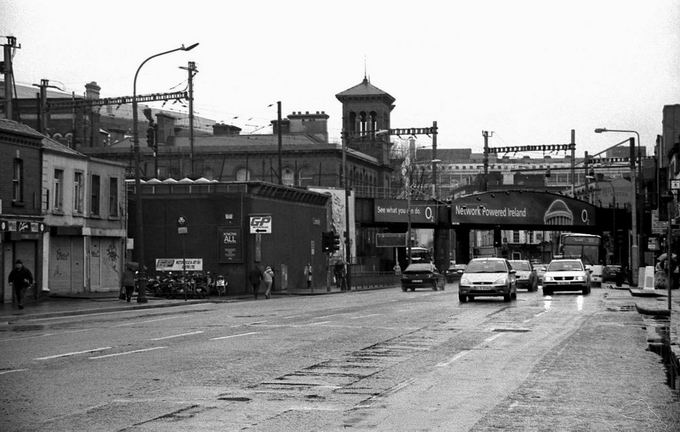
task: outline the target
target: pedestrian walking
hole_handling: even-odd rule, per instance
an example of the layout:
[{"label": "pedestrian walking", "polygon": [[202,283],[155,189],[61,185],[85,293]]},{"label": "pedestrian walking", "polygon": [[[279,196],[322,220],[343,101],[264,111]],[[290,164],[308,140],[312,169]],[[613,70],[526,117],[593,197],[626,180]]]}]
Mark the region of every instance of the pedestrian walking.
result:
[{"label": "pedestrian walking", "polygon": [[344,261],[340,260],[335,263],[334,268],[334,274],[337,287],[342,291],[346,291],[346,270]]},{"label": "pedestrian walking", "polygon": [[136,266],[130,262],[126,262],[125,269],[123,275],[123,279],[124,295],[127,302],[131,302],[131,299],[134,291],[135,285],[135,276]]},{"label": "pedestrian walking", "polygon": [[248,276],[249,282],[252,287],[254,298],[256,301],[258,298],[259,288],[263,277],[261,271],[256,263],[254,263],[253,267],[250,271]]},{"label": "pedestrian walking", "polygon": [[265,292],[264,294],[266,299],[270,299],[271,297],[271,292],[272,286],[274,279],[274,273],[271,267],[267,266],[263,274],[263,278],[265,286]]},{"label": "pedestrian walking", "polygon": [[12,287],[12,288],[19,310],[24,308],[23,302],[26,289],[33,284],[33,276],[29,269],[24,266],[21,260],[16,260],[14,269],[10,273],[8,277],[8,281]]},{"label": "pedestrian walking", "polygon": [[304,273],[305,278],[306,282],[307,289],[311,289],[312,285],[312,273],[313,273],[311,264],[309,263],[305,266]]}]

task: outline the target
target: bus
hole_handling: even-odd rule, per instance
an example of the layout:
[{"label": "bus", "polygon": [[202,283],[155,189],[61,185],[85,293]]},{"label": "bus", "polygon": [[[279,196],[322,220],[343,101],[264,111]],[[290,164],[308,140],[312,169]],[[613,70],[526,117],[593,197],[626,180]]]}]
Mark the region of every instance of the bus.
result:
[{"label": "bus", "polygon": [[600,286],[602,282],[602,276],[603,266],[600,260],[603,250],[601,237],[598,235],[579,233],[563,233],[560,235],[559,248],[559,253],[564,258],[580,258],[592,271],[591,278],[594,285]]}]

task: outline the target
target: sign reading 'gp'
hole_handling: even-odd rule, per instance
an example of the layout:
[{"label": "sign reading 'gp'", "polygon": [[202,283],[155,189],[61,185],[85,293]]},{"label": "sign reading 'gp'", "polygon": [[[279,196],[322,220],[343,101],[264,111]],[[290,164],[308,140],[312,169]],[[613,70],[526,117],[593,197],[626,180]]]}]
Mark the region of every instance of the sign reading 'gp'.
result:
[{"label": "sign reading 'gp'", "polygon": [[272,215],[250,215],[250,234],[272,234]]}]

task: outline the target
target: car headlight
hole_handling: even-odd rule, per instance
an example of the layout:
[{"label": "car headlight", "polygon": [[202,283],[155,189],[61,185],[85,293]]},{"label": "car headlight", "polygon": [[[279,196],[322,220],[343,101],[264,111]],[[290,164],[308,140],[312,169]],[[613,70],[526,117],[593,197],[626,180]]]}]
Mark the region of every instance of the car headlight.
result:
[{"label": "car headlight", "polygon": [[583,276],[576,276],[575,279],[577,281],[585,281],[585,277]]},{"label": "car headlight", "polygon": [[493,282],[493,285],[504,285],[507,283],[507,279],[505,276],[498,279]]},{"label": "car headlight", "polygon": [[544,275],[543,277],[544,281],[548,282],[551,281],[552,281],[552,277],[547,275]]},{"label": "car headlight", "polygon": [[462,279],[461,277],[460,284],[463,285],[471,285],[471,283],[469,279],[465,277],[463,277]]}]

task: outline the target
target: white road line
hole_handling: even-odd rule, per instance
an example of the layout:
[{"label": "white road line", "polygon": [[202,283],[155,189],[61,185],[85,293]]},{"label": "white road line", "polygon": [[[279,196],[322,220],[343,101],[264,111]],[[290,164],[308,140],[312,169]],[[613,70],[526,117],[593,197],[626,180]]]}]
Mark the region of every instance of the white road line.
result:
[{"label": "white road line", "polygon": [[454,356],[449,360],[445,362],[438,363],[435,367],[445,367],[456,361],[464,356],[470,352],[469,350],[465,350],[460,352]]},{"label": "white road line", "polygon": [[119,327],[130,326],[139,324],[143,324],[153,322],[161,321],[165,320],[172,319],[182,318],[182,316],[174,316],[170,317],[166,317],[148,320],[125,323],[114,326],[115,327]]},{"label": "white road line", "polygon": [[100,359],[119,356],[131,354],[136,353],[146,352],[156,350],[168,348],[164,346],[162,347],[156,347],[136,350],[128,351],[124,352],[98,356],[89,357],[89,359]]},{"label": "white road line", "polygon": [[67,353],[48,356],[44,357],[35,358],[32,360],[38,360],[38,361],[70,356],[89,353],[107,350],[107,349],[111,349],[111,347],[103,347],[99,348],[87,350],[75,352],[71,352]]},{"label": "white road line", "polygon": [[238,337],[256,334],[258,334],[261,332],[250,332],[246,333],[243,333],[234,335],[224,336],[220,337],[210,338],[210,340],[220,340]]},{"label": "white road line", "polygon": [[376,313],[374,314],[370,314],[361,316],[353,317],[349,318],[352,320],[354,320],[368,317],[379,316],[384,315],[380,313]]},{"label": "white road line", "polygon": [[325,315],[316,317],[314,318],[319,319],[326,318],[334,316],[343,315],[347,313],[335,313],[333,314]]},{"label": "white road line", "polygon": [[193,331],[195,332],[191,332],[173,335],[155,338],[149,339],[151,341],[157,341],[175,338],[186,336],[200,334],[204,332],[202,331]]},{"label": "white road line", "polygon": [[[80,313],[72,315],[57,316],[53,317],[39,318],[28,319],[25,321],[33,322],[37,321],[58,320],[68,318],[81,317],[88,316],[95,316],[116,314],[136,312],[146,310],[152,308],[132,308],[128,310],[118,310],[109,312],[89,313]],[[206,306],[206,303],[198,303],[194,304],[181,305],[183,308],[204,307]]]},{"label": "white road line", "polygon": [[13,338],[0,339],[0,342],[15,341],[23,340],[26,339],[44,337],[53,335],[53,333],[47,333],[43,334],[30,336],[17,337]]},{"label": "white road line", "polygon": [[266,320],[262,321],[260,321],[248,323],[244,324],[248,326],[263,324],[269,322]]},{"label": "white road line", "polygon": [[[308,326],[313,326],[325,324],[332,322],[330,321],[323,321],[321,322],[315,322],[307,324],[305,325]],[[304,324],[303,326],[305,326]]]},{"label": "white road line", "polygon": [[496,334],[491,336],[483,340],[484,343],[487,343],[492,341],[504,335],[502,334],[504,333],[498,333]]},{"label": "white road line", "polygon": [[21,372],[29,370],[27,369],[16,369],[12,370],[0,371],[0,375],[2,375],[10,373]]}]

